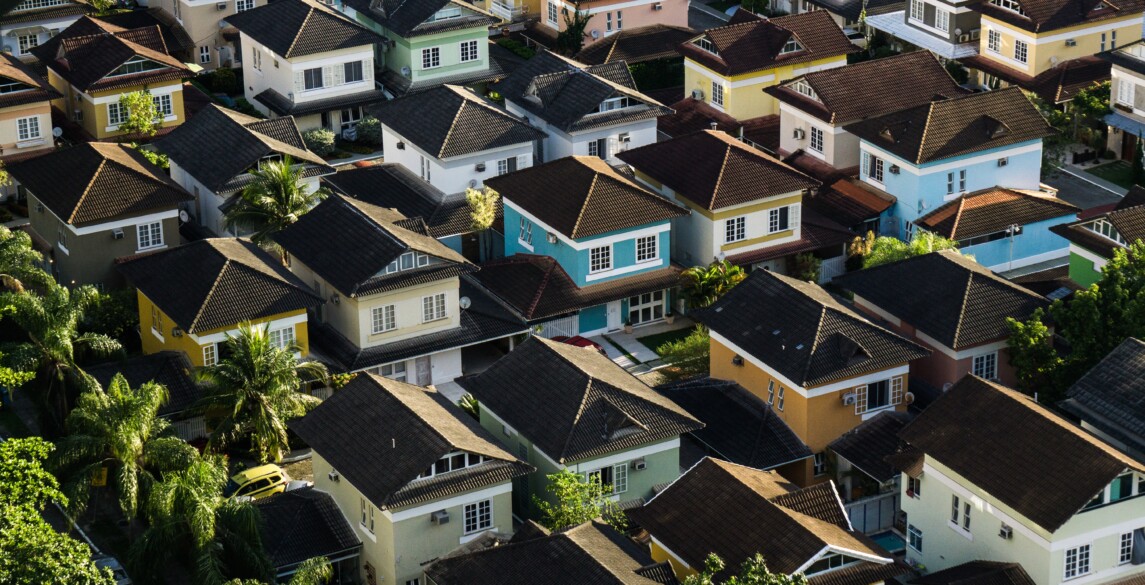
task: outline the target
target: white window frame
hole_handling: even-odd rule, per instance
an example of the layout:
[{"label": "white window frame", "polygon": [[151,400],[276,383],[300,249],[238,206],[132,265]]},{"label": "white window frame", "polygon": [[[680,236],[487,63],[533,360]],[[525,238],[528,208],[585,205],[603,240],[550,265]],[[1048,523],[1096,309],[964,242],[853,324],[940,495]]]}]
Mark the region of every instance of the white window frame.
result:
[{"label": "white window frame", "polygon": [[170,94],[165,94],[161,95],[153,95],[152,100],[157,112],[157,119],[163,119],[163,118],[174,115],[172,98]]},{"label": "white window frame", "polygon": [[1132,107],[1134,104],[1135,84],[1129,79],[1125,77],[1120,77],[1118,80],[1117,99],[1118,103],[1124,104]]},{"label": "white window frame", "polygon": [[724,106],[724,88],[721,82],[714,79],[711,84],[712,85],[711,94],[712,92],[711,100],[713,105]]},{"label": "white window frame", "polygon": [[885,161],[881,158],[866,151],[862,151],[862,157],[861,170],[862,176],[870,182],[876,183],[880,186],[884,184],[885,172]]},{"label": "white window frame", "polygon": [[361,527],[371,534],[375,534],[374,506],[364,497],[360,496],[361,518]]},{"label": "white window frame", "polygon": [[16,119],[17,133],[17,141],[21,142],[43,138],[43,135],[40,126],[39,116],[31,116]]},{"label": "white window frame", "polygon": [[616,10],[616,30],[618,31],[622,30],[623,26],[622,15],[622,10]]},{"label": "white window frame", "polygon": [[612,244],[596,247],[589,249],[589,274],[593,274],[612,270],[613,266],[613,255]]},{"label": "white window frame", "polygon": [[399,361],[379,366],[376,371],[378,375],[391,379],[406,382],[408,370],[405,361]]},{"label": "white window frame", "polygon": [[[207,64],[212,62],[212,48],[209,46],[200,46],[199,49],[199,64]],[[175,0],[177,6],[180,0]]]},{"label": "white window frame", "polygon": [[218,363],[218,356],[217,343],[208,343],[202,347],[203,366],[207,367],[212,366]]},{"label": "white window frame", "polygon": [[746,239],[746,216],[740,216],[738,217],[730,218],[725,221],[725,232],[724,243],[732,243],[742,241]]},{"label": "white window frame", "polygon": [[[303,87],[305,91],[309,91],[323,89],[325,86],[324,72],[322,67],[316,67],[303,70]],[[316,72],[317,77],[314,77],[315,73]]]},{"label": "white window frame", "polygon": [[523,216],[521,216],[520,223],[520,227],[518,241],[532,247],[532,230],[533,224]]},{"label": "white window frame", "polygon": [[379,334],[388,332],[396,329],[396,306],[391,304],[371,308],[371,334]]},{"label": "white window frame", "polygon": [[[791,230],[792,206],[782,206],[768,210],[768,235]],[[783,224],[783,212],[787,211],[786,225]]]},{"label": "white window frame", "polygon": [[556,3],[551,1],[547,3],[547,20],[548,24],[553,25],[559,25],[559,9]]},{"label": "white window frame", "polygon": [[912,524],[908,524],[907,530],[908,534],[908,540],[907,544],[914,550],[919,553],[923,553],[923,535],[922,531]]},{"label": "white window frame", "polygon": [[972,357],[972,373],[979,377],[992,380],[998,378],[998,351],[977,355]]},{"label": "white window frame", "polygon": [[478,42],[475,40],[461,42],[459,46],[460,62],[465,63],[479,60],[478,47]]},{"label": "white window frame", "polygon": [[492,500],[487,499],[465,505],[463,509],[463,534],[468,535],[484,531],[492,528],[493,524]]},{"label": "white window frame", "polygon": [[236,0],[236,4],[235,9],[237,13],[252,9],[255,7],[255,0]]},{"label": "white window frame", "polygon": [[1028,63],[1028,44],[1023,41],[1015,39],[1014,44],[1014,59],[1021,63]]},{"label": "white window frame", "polygon": [[19,55],[29,55],[31,50],[39,45],[38,38],[38,34],[34,34],[30,35],[22,35],[17,38]]},{"label": "white window frame", "polygon": [[440,47],[423,48],[421,52],[422,70],[441,67]]},{"label": "white window frame", "polygon": [[779,386],[778,398],[776,406],[779,411],[784,411],[785,395],[785,389],[783,386]]},{"label": "white window frame", "polygon": [[909,20],[922,23],[924,19],[925,3],[921,0],[910,0]]},{"label": "white window frame", "polygon": [[1070,580],[1090,574],[1092,561],[1091,556],[1091,544],[1084,544],[1067,550],[1063,556],[1063,580]]},{"label": "white window frame", "polygon": [[826,452],[820,452],[813,455],[813,475],[816,477],[826,475],[828,468],[826,456]]},{"label": "white window frame", "polygon": [[613,32],[613,16],[611,12],[606,12],[606,32]]},{"label": "white window frame", "polygon": [[267,335],[270,345],[279,349],[288,349],[296,343],[295,329],[293,325],[289,325],[281,328],[269,329]]},{"label": "white window frame", "polygon": [[1119,553],[1118,564],[1121,565],[1127,564],[1132,562],[1133,550],[1133,532],[1129,532],[1120,534],[1119,547]]},{"label": "white window frame", "polygon": [[127,118],[127,113],[125,108],[117,102],[113,102],[108,104],[107,103],[108,115],[108,122],[109,126],[115,127],[125,122]]},{"label": "white window frame", "polygon": [[823,130],[815,126],[810,126],[810,134],[809,149],[819,153],[824,153],[824,134]]},{"label": "white window frame", "polygon": [[949,20],[950,12],[939,8],[936,9],[935,26],[938,30],[945,32],[949,32]]},{"label": "white window frame", "polygon": [[639,263],[656,261],[659,257],[658,252],[658,242],[659,238],[657,234],[647,236],[639,237],[635,239],[635,261]]},{"label": "white window frame", "polygon": [[996,53],[1000,53],[1001,45],[1001,37],[998,31],[991,29],[987,31],[987,50]]},{"label": "white window frame", "polygon": [[162,221],[157,221],[136,225],[137,239],[137,250],[145,250],[157,248],[164,246],[164,238]]},{"label": "white window frame", "polygon": [[444,319],[448,317],[445,300],[445,293],[438,293],[422,297],[422,322],[427,323]]}]

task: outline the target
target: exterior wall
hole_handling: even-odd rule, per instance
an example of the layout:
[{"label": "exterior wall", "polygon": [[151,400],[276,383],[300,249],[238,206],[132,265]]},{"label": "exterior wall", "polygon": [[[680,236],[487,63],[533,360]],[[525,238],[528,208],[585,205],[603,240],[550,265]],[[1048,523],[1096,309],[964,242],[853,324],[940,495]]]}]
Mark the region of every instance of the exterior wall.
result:
[{"label": "exterior wall", "polygon": [[[837,169],[844,169],[857,166],[859,162],[859,138],[838,126],[830,124],[803,112],[791,105],[779,103],[780,125],[780,151],[790,153],[802,148],[804,153],[822,160]],[[819,153],[810,148],[811,127],[819,128],[823,133],[823,152]],[[802,129],[804,138],[798,140],[794,135],[796,129]]]},{"label": "exterior wall", "polygon": [[[41,17],[35,20],[22,21],[9,24],[0,19],[0,49],[11,53],[24,62],[34,62],[38,60],[29,52],[22,52],[18,38],[8,35],[12,30],[35,26],[41,26],[48,29],[48,32],[37,34],[36,46],[46,43],[52,36],[70,26],[79,19],[79,15],[68,15],[54,18]],[[4,15],[13,18],[22,17],[34,11],[17,11],[14,6],[12,11]],[[16,2],[17,7],[20,2]]]},{"label": "exterior wall", "polygon": [[[533,163],[534,144],[529,142],[447,159],[441,159],[417,146],[387,126],[383,126],[383,150],[386,154],[386,161],[399,163],[413,173],[426,178],[423,165],[429,164],[428,182],[445,193],[460,193],[473,186],[480,188],[486,179],[498,176],[498,161],[515,158],[516,169],[529,168]],[[477,164],[484,164],[484,171],[477,171]],[[397,142],[404,142],[404,148],[397,148]]]},{"label": "exterior wall", "polygon": [[[183,169],[176,161],[170,161],[170,178],[194,196],[195,200],[188,205],[188,210],[197,220],[200,226],[206,228],[218,236],[233,236],[238,235],[226,225],[224,214],[220,208],[229,198],[238,192],[233,191],[216,194]],[[303,177],[299,182],[300,186],[310,194],[321,187],[321,177]]]},{"label": "exterior wall", "polygon": [[[608,37],[624,29],[631,29],[659,24],[684,27],[688,27],[688,2],[681,0],[641,0],[637,2],[628,2],[620,0],[600,0],[581,4],[582,13],[587,12],[591,17],[585,29],[584,46],[588,46],[597,41]],[[540,21],[554,31],[558,32],[567,29],[562,13],[565,9],[570,12],[576,9],[574,3],[558,0],[517,0],[508,4],[528,6],[528,13],[539,15]],[[555,21],[549,19],[548,3],[556,4],[558,17]]]},{"label": "exterior wall", "polygon": [[[0,161],[6,156],[18,155],[22,156],[36,151],[49,152],[54,148],[54,140],[52,134],[51,104],[47,101],[0,109]],[[22,141],[18,139],[17,119],[34,117],[38,120],[39,136],[32,139]]]},{"label": "exterior wall", "polygon": [[[208,69],[214,69],[221,66],[234,66],[235,57],[228,42],[222,39],[220,21],[237,13],[238,0],[150,0],[149,6],[158,7],[171,16],[183,26],[191,39],[195,39],[197,45],[191,56],[194,63]],[[204,61],[200,54],[203,47],[209,49],[209,60]],[[253,7],[264,6],[268,0],[253,0]],[[224,7],[221,11],[219,5]]]},{"label": "exterior wall", "polygon": [[[1099,22],[1058,29],[1036,34],[1018,28],[985,15],[981,16],[981,32],[979,54],[1018,73],[1033,77],[1050,69],[1059,62],[1087,56],[1112,48],[1111,44],[1102,45],[1102,33],[1106,34],[1106,40],[1112,43],[1116,34],[1116,44],[1125,44],[1141,38],[1141,12],[1136,12],[1121,18],[1104,20]],[[1028,61],[1024,64],[1014,59],[1015,40],[1025,42],[1028,46]],[[1001,44],[997,52],[989,49],[989,33],[992,29],[1000,34]],[[1073,42],[1075,46],[1066,46],[1067,40]]]},{"label": "exterior wall", "polygon": [[120,96],[142,90],[146,90],[154,96],[171,95],[172,115],[164,117],[160,126],[167,128],[180,125],[185,121],[183,102],[182,85],[180,81],[163,82],[153,85],[142,85],[98,92],[89,94],[80,91],[58,76],[53,69],[48,68],[48,82],[65,97],[54,101],[53,105],[65,112],[72,120],[80,124],[86,132],[97,140],[101,140],[120,135],[118,127],[109,124],[108,104],[119,103]]},{"label": "exterior wall", "polygon": [[[484,27],[471,28],[419,36],[407,39],[378,26],[379,33],[394,41],[394,46],[383,53],[383,65],[388,69],[400,74],[408,67],[410,82],[424,82],[449,77],[480,74],[489,70],[489,54],[488,29]],[[478,57],[475,61],[461,62],[461,42],[477,41]],[[440,66],[428,68],[424,66],[422,50],[434,48],[439,48]]]},{"label": "exterior wall", "polygon": [[[970,9],[963,3],[951,3],[940,0],[924,0],[922,19],[912,18],[910,3],[907,2],[903,17],[906,24],[927,34],[953,44],[960,42],[959,35],[955,31],[962,31],[962,34],[968,34],[972,31],[980,29],[980,14]],[[941,30],[937,24],[937,14],[940,10],[947,13],[948,23],[947,30]]]},{"label": "exterior wall", "polygon": [[1071,243],[1069,259],[1069,278],[1085,288],[1101,280],[1102,276],[1101,269],[1108,263],[1108,259],[1101,256],[1079,246]]},{"label": "exterior wall", "polygon": [[[547,162],[574,155],[590,156],[590,143],[605,139],[608,145],[608,152],[604,158],[611,164],[623,164],[614,155],[619,152],[655,143],[658,139],[656,119],[650,119],[570,134],[550,126],[547,122],[523,109],[506,99],[506,109],[511,113],[528,121],[529,124],[547,133],[548,137],[543,141],[541,161]],[[621,134],[628,134],[628,142],[620,142]]]},{"label": "exterior wall", "polygon": [[[779,113],[778,101],[761,90],[783,81],[806,73],[845,66],[847,62],[845,54],[793,65],[779,66],[729,77],[715,72],[692,60],[685,58],[685,95],[691,95],[693,90],[701,90],[704,101],[716,109],[724,112],[738,120],[744,120]],[[720,105],[712,102],[712,85],[713,81],[724,86],[724,104]]]},{"label": "exterior wall", "polygon": [[651,557],[658,563],[665,562],[669,563],[678,580],[682,581],[690,576],[698,574],[698,572],[683,561],[664,546],[653,536],[649,545]]},{"label": "exterior wall", "polygon": [[1068,223],[1077,218],[1072,214],[1061,217],[1025,225],[1021,234],[1013,237],[961,248],[960,252],[974,256],[979,263],[993,270],[1000,271],[1009,270],[1068,255],[1069,242],[1060,236],[1049,231],[1050,226]]}]

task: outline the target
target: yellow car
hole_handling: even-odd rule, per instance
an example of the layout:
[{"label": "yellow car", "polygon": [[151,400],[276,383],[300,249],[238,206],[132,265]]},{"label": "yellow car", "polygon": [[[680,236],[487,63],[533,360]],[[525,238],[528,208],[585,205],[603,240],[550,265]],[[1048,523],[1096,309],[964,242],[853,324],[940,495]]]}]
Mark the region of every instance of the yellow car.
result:
[{"label": "yellow car", "polygon": [[224,490],[224,496],[229,498],[236,497],[248,497],[253,500],[264,498],[285,491],[289,479],[284,471],[278,465],[268,464],[247,469],[233,476],[228,482]]}]

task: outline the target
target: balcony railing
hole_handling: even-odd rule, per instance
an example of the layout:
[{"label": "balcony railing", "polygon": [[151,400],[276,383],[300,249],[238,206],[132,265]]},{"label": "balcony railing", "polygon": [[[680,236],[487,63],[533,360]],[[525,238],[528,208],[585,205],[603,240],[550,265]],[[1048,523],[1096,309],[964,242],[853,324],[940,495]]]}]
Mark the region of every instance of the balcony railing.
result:
[{"label": "balcony railing", "polygon": [[491,0],[490,5],[490,12],[503,19],[509,21],[516,21],[524,18],[527,13],[527,7],[504,3],[497,0]]}]

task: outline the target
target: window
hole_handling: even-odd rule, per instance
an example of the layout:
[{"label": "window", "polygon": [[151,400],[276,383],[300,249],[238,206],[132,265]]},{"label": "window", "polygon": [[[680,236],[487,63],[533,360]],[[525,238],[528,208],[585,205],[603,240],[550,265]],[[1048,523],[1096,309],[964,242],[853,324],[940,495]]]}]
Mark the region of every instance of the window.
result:
[{"label": "window", "polygon": [[1026,42],[1018,40],[1014,40],[1014,59],[1022,63],[1026,63],[1028,59],[1028,46]]},{"label": "window", "polygon": [[1015,0],[991,0],[991,4],[993,4],[1024,15],[1025,14],[1021,7],[1020,3]]},{"label": "window", "polygon": [[726,220],[725,227],[725,243],[737,242],[746,239],[746,217],[739,217]]},{"label": "window", "polygon": [[261,71],[261,53],[257,47],[252,47],[252,64],[255,69]]},{"label": "window", "polygon": [[628,469],[628,463],[623,463],[590,471],[586,473],[586,481],[598,481],[601,485],[611,489],[611,494],[619,494],[627,491]]},{"label": "window", "polygon": [[1119,564],[1124,564],[1132,562],[1133,552],[1133,532],[1120,534],[1119,551]]},{"label": "window", "polygon": [[312,68],[304,71],[304,86],[306,90],[319,89],[323,87],[323,72],[322,68]]},{"label": "window", "polygon": [[532,228],[533,224],[522,216],[520,222],[519,241],[532,246]]},{"label": "window", "polygon": [[464,510],[464,533],[469,534],[483,530],[489,529],[492,525],[491,504],[491,500],[485,500],[465,505]]},{"label": "window", "polygon": [[967,171],[964,169],[959,170],[959,192],[966,192],[966,185]]},{"label": "window", "polygon": [[950,13],[948,11],[940,9],[936,9],[935,26],[938,29],[945,32],[949,31],[949,17]]},{"label": "window", "polygon": [[439,67],[441,65],[440,54],[440,48],[438,47],[422,49],[422,68],[427,69]]},{"label": "window", "polygon": [[769,210],[769,214],[768,233],[770,234],[788,230],[790,229],[789,222],[789,205],[775,209]]},{"label": "window", "polygon": [[867,385],[866,389],[867,397],[867,409],[871,410],[884,407],[890,404],[889,380],[882,380]]},{"label": "window", "polygon": [[951,514],[951,523],[960,528],[966,532],[970,531],[971,502],[962,500],[956,495],[952,495]]},{"label": "window", "polygon": [[658,235],[652,235],[650,236],[640,237],[636,239],[636,262],[644,262],[656,260],[658,256]]},{"label": "window", "polygon": [[781,49],[780,54],[784,54],[798,51],[803,50],[802,46],[793,36],[787,41]]},{"label": "window", "polygon": [[151,308],[151,328],[152,330],[161,334],[162,330],[162,316],[157,307],[153,306]]},{"label": "window", "polygon": [[819,99],[813,88],[804,79],[800,79],[791,86],[792,89],[798,93],[807,97],[817,100]]},{"label": "window", "polygon": [[987,379],[997,379],[997,351],[991,353],[973,356],[972,371],[974,375]]},{"label": "window", "polygon": [[1090,545],[1087,544],[1066,550],[1063,575],[1064,579],[1071,579],[1088,574],[1090,570]]},{"label": "window", "polygon": [[785,391],[784,387],[780,386],[779,389],[778,396],[777,409],[783,412],[784,408],[785,396],[784,398]]},{"label": "window", "polygon": [[384,377],[401,381],[406,381],[406,365],[404,361],[383,365],[378,368],[378,374]]},{"label": "window", "polygon": [[810,149],[816,152],[822,153],[824,149],[824,132],[819,128],[812,126],[810,128]]},{"label": "window", "polygon": [[959,518],[960,517],[961,503],[959,496],[953,494],[952,498],[951,511],[951,517],[950,521],[955,524],[958,524]]},{"label": "window", "polygon": [[853,389],[855,396],[855,414],[861,414],[884,407],[901,403],[903,395],[903,381],[902,376],[870,383],[864,386],[858,386]]},{"label": "window", "polygon": [[590,249],[590,273],[593,273],[612,269],[611,251],[612,252],[611,246],[603,246]]},{"label": "window", "polygon": [[595,140],[588,143],[588,155],[595,157],[600,157],[601,150],[599,146],[599,142]]},{"label": "window", "polygon": [[955,192],[954,189],[955,175],[952,171],[947,174],[947,194],[952,194]]},{"label": "window", "polygon": [[137,225],[138,247],[139,250],[143,250],[158,247],[163,245],[162,222],[154,222],[152,223]]},{"label": "window", "polygon": [[428,296],[422,298],[423,310],[423,322],[428,322],[446,318],[445,293],[439,293],[434,295]]},{"label": "window", "polygon": [[628,99],[625,95],[621,97],[610,98],[601,102],[596,111],[599,112],[605,112],[624,108],[629,106]]},{"label": "window", "polygon": [[109,76],[116,76],[133,74],[151,70],[155,70],[165,68],[166,66],[156,62],[140,58],[136,58],[128,61],[113,71]]},{"label": "window", "polygon": [[911,548],[920,553],[923,551],[923,532],[913,525],[908,525],[908,544]]},{"label": "window", "polygon": [[32,48],[38,46],[38,35],[33,34],[31,35],[23,35],[18,37],[18,47],[21,54],[28,54]]},{"label": "window", "polygon": [[1110,49],[1116,49],[1117,43],[1117,34],[1116,30],[1110,30]]},{"label": "window", "polygon": [[360,497],[361,521],[361,525],[372,534],[375,532],[373,506],[364,497]]},{"label": "window", "polygon": [[253,9],[255,4],[254,0],[236,0],[236,13],[241,12],[248,10]]},{"label": "window", "polygon": [[606,31],[613,31],[613,16],[611,12],[607,12],[606,15]]},{"label": "window", "polygon": [[862,154],[863,164],[862,162],[863,172],[868,179],[875,182],[882,183],[884,175],[884,160],[864,151]]},{"label": "window", "polygon": [[271,346],[281,349],[290,349],[295,343],[295,334],[293,326],[288,326],[283,328],[268,330],[268,339]]},{"label": "window", "polygon": [[371,329],[371,334],[378,334],[396,329],[396,312],[395,305],[386,305],[379,307],[374,307],[371,311],[371,320],[372,324]]},{"label": "window", "polygon": [[118,103],[110,103],[108,106],[108,124],[111,126],[117,126],[123,123],[126,119],[126,110]]},{"label": "window", "polygon": [[1127,245],[1125,240],[1111,223],[1107,219],[1103,218],[1085,225],[1088,229],[1115,241],[1122,245]]},{"label": "window", "polygon": [[420,156],[420,174],[421,178],[427,182],[431,182],[431,163],[424,156]]},{"label": "window", "polygon": [[67,4],[66,0],[25,0],[18,3],[12,12],[16,12],[31,10]]},{"label": "window", "polygon": [[907,495],[912,498],[919,499],[921,498],[921,482],[919,478],[908,476],[907,489]]},{"label": "window", "polygon": [[460,45],[460,62],[468,62],[478,60],[478,44],[476,40],[462,42]]},{"label": "window", "polygon": [[204,366],[214,366],[217,362],[217,344],[211,343],[202,348],[203,354],[203,362]]},{"label": "window", "polygon": [[1117,90],[1117,101],[1122,104],[1132,106],[1134,102],[1135,84],[1125,78],[1119,78]]},{"label": "window", "polygon": [[173,107],[171,95],[166,95],[153,96],[152,99],[156,109],[158,118],[164,118],[173,115]]},{"label": "window", "polygon": [[419,475],[417,479],[423,479],[446,473],[463,469],[481,464],[485,461],[484,457],[477,454],[461,452],[455,452],[447,455],[441,458]]},{"label": "window", "polygon": [[556,4],[550,1],[547,5],[547,21],[549,24],[556,25],[558,24],[558,8]]},{"label": "window", "polygon": [[706,37],[704,37],[697,40],[695,44],[700,48],[705,51],[718,56],[718,52],[711,41],[711,40]]},{"label": "window", "polygon": [[1001,43],[1000,32],[993,30],[988,30],[987,40],[988,50],[996,53],[1000,52]]},{"label": "window", "polygon": [[768,397],[767,402],[769,405],[773,404],[775,395],[775,380],[769,380],[768,389]]},{"label": "window", "polygon": [[724,89],[721,83],[717,81],[712,81],[712,94],[711,99],[713,104],[715,105],[724,106]]},{"label": "window", "polygon": [[354,61],[352,62],[343,63],[343,70],[344,83],[352,83],[364,80],[363,61]]},{"label": "window", "polygon": [[617,9],[616,14],[616,29],[621,30],[623,26],[622,19],[622,11]]},{"label": "window", "polygon": [[813,472],[814,476],[821,476],[827,474],[827,461],[825,452],[821,452],[819,453],[815,453],[813,459]]},{"label": "window", "polygon": [[18,141],[25,141],[39,138],[42,136],[40,130],[39,117],[33,115],[32,117],[20,118],[16,119],[17,127],[17,137]]},{"label": "window", "polygon": [[462,17],[462,12],[460,7],[446,7],[437,11],[432,17],[431,21],[438,21]]},{"label": "window", "polygon": [[497,167],[497,175],[503,175],[517,170],[517,165],[518,161],[516,156],[496,161]]},{"label": "window", "polygon": [[1100,47],[1099,51],[1104,52],[1106,49],[1107,35],[1103,32],[1100,36]]},{"label": "window", "polygon": [[[201,64],[206,64],[212,62],[211,50],[211,46],[200,46],[199,49],[199,60]],[[178,4],[178,0],[176,0],[176,4]]]},{"label": "window", "polygon": [[405,585],[420,585],[420,579],[418,578],[413,578],[415,579],[406,580]]},{"label": "window", "polygon": [[921,22],[924,20],[924,11],[925,3],[921,0],[910,0],[910,20]]}]

